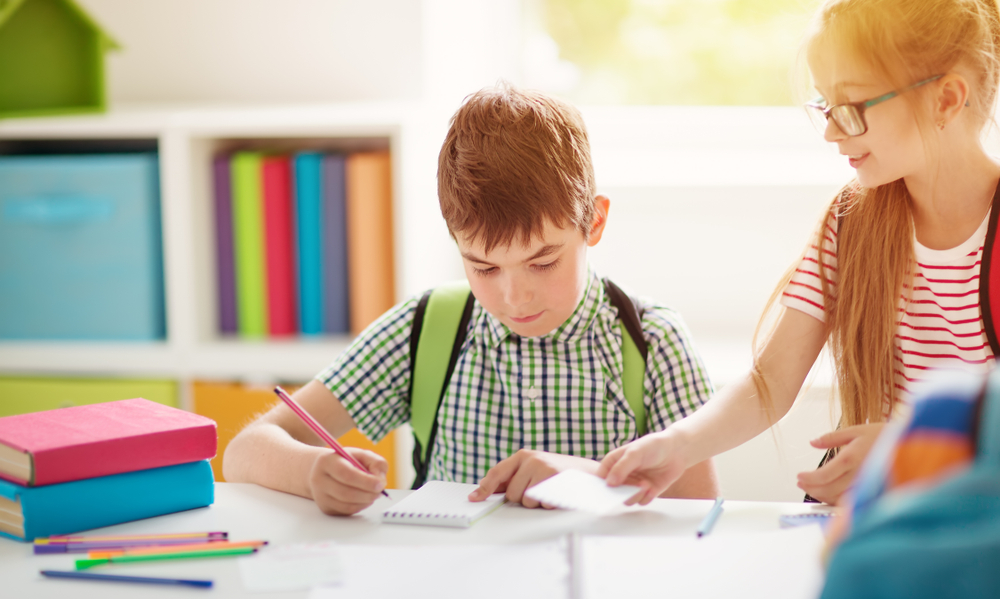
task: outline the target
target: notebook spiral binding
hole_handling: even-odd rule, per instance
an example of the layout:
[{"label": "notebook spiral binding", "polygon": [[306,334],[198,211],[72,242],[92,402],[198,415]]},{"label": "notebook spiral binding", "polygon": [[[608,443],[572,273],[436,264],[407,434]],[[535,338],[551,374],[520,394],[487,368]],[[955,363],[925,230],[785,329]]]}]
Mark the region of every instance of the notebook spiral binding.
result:
[{"label": "notebook spiral binding", "polygon": [[455,518],[458,516],[443,514],[425,514],[417,512],[409,512],[387,511],[383,513],[384,517],[401,518]]}]

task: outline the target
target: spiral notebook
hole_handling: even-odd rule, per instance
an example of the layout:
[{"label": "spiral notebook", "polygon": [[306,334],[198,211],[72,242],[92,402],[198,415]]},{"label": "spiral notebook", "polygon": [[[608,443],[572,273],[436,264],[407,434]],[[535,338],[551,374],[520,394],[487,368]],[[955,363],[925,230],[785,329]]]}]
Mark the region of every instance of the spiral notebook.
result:
[{"label": "spiral notebook", "polygon": [[430,481],[385,511],[381,518],[383,522],[453,527],[468,527],[480,519],[490,514],[505,502],[504,494],[495,494],[480,502],[470,502],[467,497],[479,485],[440,481]]}]

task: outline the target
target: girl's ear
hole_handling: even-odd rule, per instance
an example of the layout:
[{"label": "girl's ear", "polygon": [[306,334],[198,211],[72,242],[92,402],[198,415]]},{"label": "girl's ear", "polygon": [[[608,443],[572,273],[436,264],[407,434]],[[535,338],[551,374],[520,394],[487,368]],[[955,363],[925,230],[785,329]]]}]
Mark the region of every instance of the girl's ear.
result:
[{"label": "girl's ear", "polygon": [[587,239],[588,246],[595,246],[600,240],[607,222],[610,202],[609,198],[602,195],[595,196],[593,217],[591,231]]},{"label": "girl's ear", "polygon": [[939,91],[936,101],[934,116],[934,124],[940,129],[957,117],[960,112],[967,104],[969,97],[969,87],[965,77],[955,73],[948,73],[940,79],[937,86]]}]

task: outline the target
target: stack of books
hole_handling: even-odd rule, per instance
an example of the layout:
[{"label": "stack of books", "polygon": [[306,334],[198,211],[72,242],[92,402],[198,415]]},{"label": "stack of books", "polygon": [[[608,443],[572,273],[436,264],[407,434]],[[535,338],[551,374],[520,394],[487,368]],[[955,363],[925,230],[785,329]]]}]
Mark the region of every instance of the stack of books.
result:
[{"label": "stack of books", "polygon": [[280,153],[242,151],[214,157],[213,172],[220,333],[248,339],[289,336],[357,333],[395,303],[390,152],[383,151],[343,154],[314,152]]},{"label": "stack of books", "polygon": [[26,541],[45,536],[62,535],[209,505],[214,501],[214,479],[208,459],[216,455],[216,424],[208,418],[139,398],[4,417],[0,419],[0,497],[0,535]]}]

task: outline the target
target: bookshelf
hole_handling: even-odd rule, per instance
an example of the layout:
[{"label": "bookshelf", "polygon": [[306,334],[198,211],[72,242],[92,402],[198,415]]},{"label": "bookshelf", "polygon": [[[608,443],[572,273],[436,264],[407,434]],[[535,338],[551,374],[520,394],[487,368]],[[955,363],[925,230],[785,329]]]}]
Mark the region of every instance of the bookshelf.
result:
[{"label": "bookshelf", "polygon": [[[211,177],[211,158],[217,151],[242,148],[310,148],[346,151],[389,148],[392,157],[394,254],[397,299],[453,275],[447,263],[426,257],[440,253],[447,238],[433,222],[441,217],[425,210],[434,192],[434,171],[417,173],[405,156],[427,153],[436,140],[424,146],[413,132],[426,131],[410,107],[400,104],[361,104],[258,107],[204,107],[118,108],[102,115],[0,121],[0,143],[37,140],[83,141],[104,140],[155,140],[159,153],[166,326],[165,340],[152,342],[85,342],[0,341],[0,375],[158,377],[177,380],[183,390],[191,380],[204,379],[257,382],[309,380],[350,343],[350,335],[251,341],[219,337],[218,330]],[[191,406],[182,391],[181,405]]]}]

